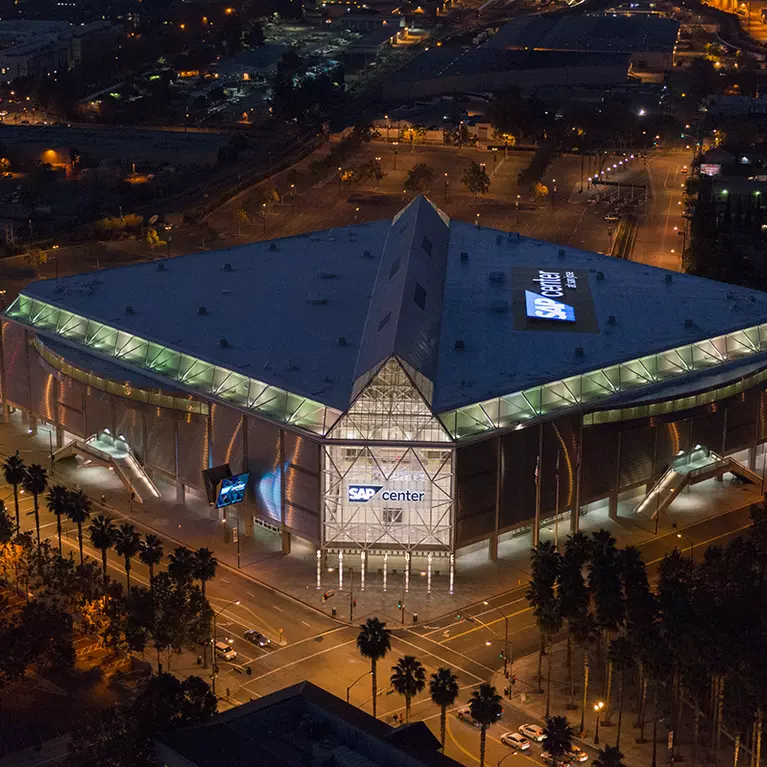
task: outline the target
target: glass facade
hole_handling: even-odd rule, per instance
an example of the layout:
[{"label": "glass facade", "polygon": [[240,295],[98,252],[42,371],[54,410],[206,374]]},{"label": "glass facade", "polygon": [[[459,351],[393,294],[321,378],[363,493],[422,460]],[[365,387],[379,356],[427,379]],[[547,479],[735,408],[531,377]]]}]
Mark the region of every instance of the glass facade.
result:
[{"label": "glass facade", "polygon": [[[493,398],[480,403],[464,407],[439,415],[449,433],[457,439],[498,429],[514,427],[530,419],[557,414],[571,407],[600,400],[622,392],[631,391],[767,351],[767,324],[762,324],[724,335],[700,341],[557,381],[534,387],[527,390]],[[696,397],[679,399],[681,410],[695,405],[686,403]]]},{"label": "glass facade", "polygon": [[434,549],[450,550],[452,542],[453,514],[453,450],[409,447],[375,447],[336,444],[323,447],[323,545],[327,548],[355,547],[365,550],[393,550],[412,551]]},{"label": "glass facade", "polygon": [[220,400],[225,403],[256,412],[280,422],[296,426],[318,434],[325,434],[339,416],[340,412],[304,397],[299,396],[220,366],[202,360],[32,298],[21,294],[7,310],[6,315],[15,320],[71,340],[103,355],[123,362],[141,370],[152,372],[175,381],[178,385]]}]

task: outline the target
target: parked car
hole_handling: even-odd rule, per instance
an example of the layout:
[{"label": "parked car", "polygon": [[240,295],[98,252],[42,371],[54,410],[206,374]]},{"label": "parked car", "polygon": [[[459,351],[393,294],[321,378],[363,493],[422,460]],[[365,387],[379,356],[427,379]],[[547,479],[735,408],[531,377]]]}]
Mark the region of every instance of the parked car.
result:
[{"label": "parked car", "polygon": [[479,727],[480,725],[472,716],[470,707],[466,706],[458,710],[456,714],[459,720],[464,721],[471,725],[475,727]]},{"label": "parked car", "polygon": [[246,630],[243,635],[245,639],[253,644],[263,648],[265,647],[269,647],[271,643],[270,639],[260,632],[255,630]]},{"label": "parked car", "polygon": [[501,742],[517,750],[522,751],[529,749],[531,744],[529,740],[518,732],[509,731],[503,734],[500,737]]},{"label": "parked car", "polygon": [[542,727],[534,724],[524,724],[518,727],[518,731],[531,740],[539,743],[545,740],[546,736]]}]

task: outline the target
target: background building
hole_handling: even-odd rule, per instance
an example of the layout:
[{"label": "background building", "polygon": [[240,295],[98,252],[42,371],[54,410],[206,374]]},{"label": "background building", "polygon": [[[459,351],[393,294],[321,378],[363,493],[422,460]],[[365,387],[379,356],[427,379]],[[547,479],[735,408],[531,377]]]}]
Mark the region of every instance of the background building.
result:
[{"label": "background building", "polygon": [[106,432],[136,457],[138,476],[175,483],[178,497],[203,490],[202,470],[228,462],[233,472],[251,472],[245,520],[281,531],[286,552],[293,534],[316,544],[318,553],[356,554],[365,562],[397,567],[417,556],[428,562],[482,545],[495,557],[499,537],[529,530],[534,543],[542,525],[558,516],[577,531],[580,515],[607,498],[613,514],[621,493],[645,493],[676,459],[701,450],[724,472],[723,456],[746,451],[741,460],[753,467],[757,445],[765,440],[763,391],[767,377],[767,294],[452,221],[421,196],[391,220],[30,284],[4,314],[0,352],[3,410],[21,410],[33,432],[41,419],[55,425],[56,445]]}]

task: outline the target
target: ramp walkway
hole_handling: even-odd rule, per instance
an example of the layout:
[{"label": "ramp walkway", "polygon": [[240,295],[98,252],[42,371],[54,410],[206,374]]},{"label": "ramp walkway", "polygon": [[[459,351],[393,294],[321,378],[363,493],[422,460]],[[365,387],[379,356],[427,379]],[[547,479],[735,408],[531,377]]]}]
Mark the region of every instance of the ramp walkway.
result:
[{"label": "ramp walkway", "polygon": [[57,461],[78,455],[90,461],[94,461],[112,468],[125,487],[134,494],[134,499],[141,503],[150,498],[160,499],[161,495],[157,487],[133,453],[125,439],[121,437],[116,438],[106,429],[97,434],[89,436],[86,440],[75,439],[52,453],[53,460]]},{"label": "ramp walkway", "polygon": [[651,488],[635,509],[636,514],[650,513],[650,519],[654,519],[666,510],[685,487],[729,473],[748,483],[760,483],[762,477],[731,456],[722,456],[698,444],[690,453],[680,453],[674,460],[671,465]]}]

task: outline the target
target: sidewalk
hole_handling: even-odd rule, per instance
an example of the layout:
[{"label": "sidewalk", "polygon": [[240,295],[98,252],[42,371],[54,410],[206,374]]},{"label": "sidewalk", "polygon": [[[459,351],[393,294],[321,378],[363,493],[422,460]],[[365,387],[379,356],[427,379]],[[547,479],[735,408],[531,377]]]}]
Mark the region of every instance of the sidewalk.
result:
[{"label": "sidewalk", "polygon": [[[453,592],[451,596],[448,558],[433,558],[430,594],[426,558],[413,558],[407,593],[401,563],[390,556],[385,592],[381,557],[369,558],[364,588],[360,578],[360,559],[350,554],[344,558],[344,581],[341,589],[337,557],[329,557],[318,587],[316,550],[294,537],[291,555],[282,555],[280,535],[258,525],[251,525],[240,512],[240,573],[329,614],[335,606],[339,620],[349,620],[350,569],[354,569],[354,623],[375,614],[395,626],[402,619],[397,604],[403,598],[406,624],[412,625],[414,612],[421,624],[467,605],[528,584],[530,537],[528,532],[499,542],[497,562],[489,561],[485,544],[457,556]],[[223,565],[237,570],[237,544],[230,541],[234,518],[231,509],[224,525],[219,511],[208,506],[207,500],[187,489],[186,505],[175,503],[175,490],[161,479],[157,484],[164,498],[131,505],[128,493],[113,472],[101,467],[78,468],[72,459],[55,466],[54,480],[71,486],[80,485],[97,505],[103,493],[107,513],[131,518],[142,527],[153,530],[170,543],[179,541],[191,548],[210,547]],[[671,513],[662,515],[659,537],[672,535],[672,519],[681,531],[688,525],[731,511],[760,499],[759,488],[737,487],[711,480],[695,486],[676,500]],[[604,527],[612,532],[620,546],[640,544],[655,539],[652,521],[632,515],[636,497],[620,502],[618,520],[608,519],[607,502],[595,504],[581,518],[581,528],[586,534]],[[0,456],[20,450],[23,460],[49,466],[49,436],[43,428],[35,438],[27,434],[16,413],[13,422],[0,425]],[[563,543],[569,530],[568,519],[559,523],[559,540]],[[555,531],[553,524],[542,530],[541,539],[553,539]],[[331,590],[336,594],[323,604],[322,593]],[[43,523],[52,522],[49,513],[42,511]],[[31,517],[24,517],[27,527],[32,525]],[[53,535],[53,527],[46,527],[47,535]]]}]

